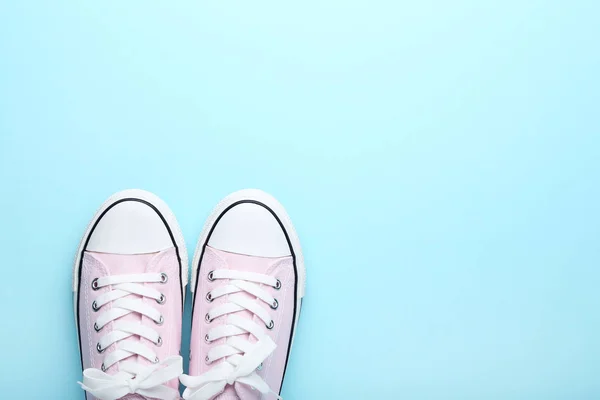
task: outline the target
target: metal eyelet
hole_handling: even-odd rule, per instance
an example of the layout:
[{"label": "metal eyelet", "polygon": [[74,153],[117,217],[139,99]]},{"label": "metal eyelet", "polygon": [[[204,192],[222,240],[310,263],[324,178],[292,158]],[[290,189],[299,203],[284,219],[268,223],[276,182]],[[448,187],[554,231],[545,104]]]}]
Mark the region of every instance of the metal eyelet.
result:
[{"label": "metal eyelet", "polygon": [[156,299],[157,303],[162,305],[163,304],[166,302],[166,297],[165,295],[161,293],[159,299]]},{"label": "metal eyelet", "polygon": [[281,289],[282,285],[280,280],[278,278],[276,281],[276,285],[273,287],[277,290]]},{"label": "metal eyelet", "polygon": [[94,328],[96,332],[99,332],[102,328],[103,327],[99,327],[97,323],[94,323]]},{"label": "metal eyelet", "polygon": [[100,306],[98,306],[96,301],[93,301],[92,306],[93,311],[96,312],[102,307]]},{"label": "metal eyelet", "polygon": [[153,362],[154,364],[158,364],[160,362],[158,357],[155,357],[154,361]]},{"label": "metal eyelet", "polygon": [[205,321],[208,323],[212,322],[212,320],[208,312],[205,316]]},{"label": "metal eyelet", "polygon": [[274,310],[276,310],[278,308],[279,304],[277,300],[278,299],[274,299],[274,302],[269,306]]},{"label": "metal eyelet", "polygon": [[214,300],[212,296],[211,292],[208,292],[206,296],[206,300],[210,303],[211,302]]},{"label": "metal eyelet", "polygon": [[207,343],[210,343],[211,342],[208,334],[206,334],[204,340],[205,338],[205,342]]},{"label": "metal eyelet", "polygon": [[207,278],[209,281],[213,281],[215,280],[214,277],[214,271],[210,271],[207,276]]},{"label": "metal eyelet", "polygon": [[273,329],[274,325],[274,321],[272,319],[269,324],[266,324],[266,326],[269,330]]},{"label": "metal eyelet", "polygon": [[106,372],[107,368],[105,367],[104,362],[101,366],[101,368],[102,372]]},{"label": "metal eyelet", "polygon": [[97,347],[96,348],[98,352],[99,353],[103,353],[105,350],[105,348],[102,348],[100,343],[97,343]]},{"label": "metal eyelet", "polygon": [[165,273],[161,273],[161,278],[160,283],[164,284],[167,283],[168,279],[168,275]]},{"label": "metal eyelet", "polygon": [[205,362],[207,365],[211,363],[211,362],[208,356],[205,357]]},{"label": "metal eyelet", "polygon": [[160,316],[158,321],[155,320],[154,322],[158,325],[162,325],[164,322],[164,318],[162,315]]},{"label": "metal eyelet", "polygon": [[159,336],[157,341],[154,343],[157,347],[161,347],[163,343],[163,341],[161,337]]},{"label": "metal eyelet", "polygon": [[94,291],[98,290],[101,288],[98,285],[98,278],[95,278],[92,282],[91,286]]}]

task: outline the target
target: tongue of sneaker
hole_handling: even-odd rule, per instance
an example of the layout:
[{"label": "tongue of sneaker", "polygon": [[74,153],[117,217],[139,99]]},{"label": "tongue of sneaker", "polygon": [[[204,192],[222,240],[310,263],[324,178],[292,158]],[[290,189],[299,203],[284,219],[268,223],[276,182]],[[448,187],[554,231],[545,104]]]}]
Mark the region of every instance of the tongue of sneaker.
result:
[{"label": "tongue of sneaker", "polygon": [[[228,269],[240,271],[257,273],[269,275],[271,273],[275,266],[282,258],[272,258],[252,256],[228,252],[217,249],[207,246],[208,249],[213,252],[226,263]],[[235,314],[252,320],[260,325],[265,323],[249,311],[241,311]],[[240,295],[252,300],[256,300],[256,298],[245,292],[241,292],[235,295]],[[244,336],[253,343],[257,341],[252,335],[249,334]],[[266,303],[260,301],[262,306],[266,306]]]},{"label": "tongue of sneaker", "polygon": [[[104,253],[95,253],[90,253],[107,267],[110,275],[125,275],[146,273],[148,266],[157,253],[142,254],[136,255],[127,255]],[[138,323],[142,323],[142,315],[135,313],[131,313],[117,320]],[[143,365],[148,365],[152,363],[141,356],[134,355],[122,361],[128,360],[138,362]],[[124,340],[136,342],[142,341],[139,336],[134,335]],[[141,296],[135,295],[129,295],[124,298],[137,299],[142,302]],[[141,397],[132,397],[133,400]]]},{"label": "tongue of sneaker", "polygon": [[[279,257],[275,258],[269,257],[262,257],[233,253],[206,246],[208,250],[213,252],[226,263],[228,269],[270,275],[279,263],[283,260],[287,259],[292,256]],[[227,385],[224,392],[217,396],[214,400],[252,400],[261,398],[259,392],[243,384],[236,383],[234,387]],[[261,319],[255,316],[250,311],[241,311],[236,314],[246,318],[252,318],[254,322],[260,325],[265,323]],[[243,336],[254,344],[257,340],[253,335],[248,334]],[[242,295],[254,300],[256,298],[244,292]],[[268,309],[267,304],[261,301],[262,305]]]}]

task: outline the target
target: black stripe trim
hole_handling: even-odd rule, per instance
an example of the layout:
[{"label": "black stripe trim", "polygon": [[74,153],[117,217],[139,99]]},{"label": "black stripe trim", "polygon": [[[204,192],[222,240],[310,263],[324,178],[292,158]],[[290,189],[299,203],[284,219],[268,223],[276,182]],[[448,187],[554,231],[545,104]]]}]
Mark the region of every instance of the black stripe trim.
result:
[{"label": "black stripe trim", "polygon": [[296,259],[296,257],[289,235],[282,222],[275,212],[265,204],[259,201],[247,199],[249,200],[241,200],[231,204],[226,209],[221,212],[211,227],[206,239],[202,246],[201,253],[198,264],[196,267],[196,280],[194,294],[194,302],[192,310],[192,320],[193,322],[196,294],[197,292],[200,273],[200,269],[206,246],[216,226],[225,213],[237,205],[246,203],[255,204],[261,206],[270,212],[276,220],[283,231],[291,253],[293,260],[295,284],[294,289],[294,310],[292,324],[289,338],[288,349],[283,376],[281,381],[279,395],[281,392],[289,359],[296,322],[296,314],[297,308],[301,306],[297,302],[298,278]]}]

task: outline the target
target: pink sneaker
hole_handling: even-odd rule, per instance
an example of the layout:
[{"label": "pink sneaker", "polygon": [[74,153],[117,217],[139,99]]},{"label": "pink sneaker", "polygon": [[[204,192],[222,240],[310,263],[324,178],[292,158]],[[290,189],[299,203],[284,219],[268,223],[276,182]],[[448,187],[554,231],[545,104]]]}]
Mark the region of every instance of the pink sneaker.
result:
[{"label": "pink sneaker", "polygon": [[229,195],[216,207],[205,226],[195,253],[192,276],[194,299],[190,361],[190,375],[182,375],[181,382],[187,386],[182,398],[190,400],[234,400],[270,400],[279,398],[281,388],[297,324],[305,288],[305,269],[298,237],[283,207],[271,196],[258,190],[244,190]]},{"label": "pink sneaker", "polygon": [[177,221],[165,203],[153,194],[139,190],[127,190],[114,195],[107,200],[93,218],[82,240],[75,260],[73,289],[83,372],[82,388],[86,391],[87,400],[99,399],[104,400],[124,399],[135,400],[152,398],[166,400],[179,399],[178,378],[182,372],[182,360],[180,350],[184,289],[187,283],[187,252]]}]

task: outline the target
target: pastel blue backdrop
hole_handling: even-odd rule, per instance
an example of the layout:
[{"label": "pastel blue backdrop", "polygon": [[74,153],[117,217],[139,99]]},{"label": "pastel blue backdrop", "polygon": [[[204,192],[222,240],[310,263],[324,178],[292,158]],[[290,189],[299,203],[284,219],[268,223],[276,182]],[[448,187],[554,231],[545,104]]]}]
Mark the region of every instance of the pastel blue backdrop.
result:
[{"label": "pastel blue backdrop", "polygon": [[80,237],[97,207],[113,192],[130,187],[147,188],[165,199],[177,216],[191,250],[209,212],[221,197],[240,188],[259,187],[281,199],[297,226],[307,260],[308,292],[283,392],[285,400],[351,399],[567,400],[600,399],[600,35],[598,1],[361,0],[253,1],[0,1],[0,317],[0,387],[2,399],[82,399],[79,361],[70,289],[72,260]]}]

